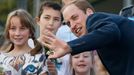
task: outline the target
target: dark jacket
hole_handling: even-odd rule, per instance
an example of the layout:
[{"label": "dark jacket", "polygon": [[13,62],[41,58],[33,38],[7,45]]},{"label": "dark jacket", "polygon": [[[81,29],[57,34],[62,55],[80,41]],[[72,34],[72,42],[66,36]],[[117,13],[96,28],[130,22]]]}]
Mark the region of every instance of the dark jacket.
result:
[{"label": "dark jacket", "polygon": [[102,62],[110,74],[111,75],[134,75],[134,22],[130,20],[127,19],[127,18],[112,14],[102,13],[94,13],[94,14],[88,17],[87,20],[86,25],[87,23],[87,28],[88,32],[87,35],[82,36],[75,40],[68,42],[68,43],[72,49],[72,55],[77,54],[81,52],[94,50],[96,49],[99,55]]}]

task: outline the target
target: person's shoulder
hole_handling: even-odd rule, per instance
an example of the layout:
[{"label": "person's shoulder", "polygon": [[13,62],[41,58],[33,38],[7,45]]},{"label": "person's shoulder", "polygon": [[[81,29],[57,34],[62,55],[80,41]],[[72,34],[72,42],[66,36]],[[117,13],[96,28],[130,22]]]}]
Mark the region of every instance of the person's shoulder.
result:
[{"label": "person's shoulder", "polygon": [[93,19],[97,20],[101,18],[103,18],[109,15],[107,14],[109,13],[101,12],[96,12],[88,16],[88,19]]},{"label": "person's shoulder", "polygon": [[0,58],[3,54],[3,52],[0,52]]},{"label": "person's shoulder", "polygon": [[5,52],[0,52],[0,60],[1,58],[0,62],[1,62],[5,59],[3,58],[10,56]]},{"label": "person's shoulder", "polygon": [[106,18],[110,17],[110,14],[109,13],[101,12],[96,12],[88,16],[87,20],[87,24],[91,23],[89,24],[91,24],[101,20],[101,21],[105,19]]},{"label": "person's shoulder", "polygon": [[40,41],[39,43],[39,41],[35,39],[36,40],[31,40],[31,43],[28,43],[33,45],[31,45],[32,51],[31,49],[30,54],[34,56],[34,55],[43,54],[44,52],[44,47],[41,43]]},{"label": "person's shoulder", "polygon": [[0,52],[0,56],[4,56],[2,55],[8,54],[6,52],[2,51]]},{"label": "person's shoulder", "polygon": [[112,13],[101,12],[97,12],[93,14],[95,15],[93,16],[101,17],[99,18],[104,17],[109,17],[120,16],[118,14]]},{"label": "person's shoulder", "polygon": [[129,17],[134,16],[134,5],[130,5],[130,6],[125,7],[120,10],[119,14],[120,16]]},{"label": "person's shoulder", "polygon": [[95,21],[99,20],[103,21],[101,20],[111,20],[116,19],[122,17],[117,14],[111,13],[101,12],[97,12],[92,15],[87,18],[90,19],[94,21],[95,19]]}]

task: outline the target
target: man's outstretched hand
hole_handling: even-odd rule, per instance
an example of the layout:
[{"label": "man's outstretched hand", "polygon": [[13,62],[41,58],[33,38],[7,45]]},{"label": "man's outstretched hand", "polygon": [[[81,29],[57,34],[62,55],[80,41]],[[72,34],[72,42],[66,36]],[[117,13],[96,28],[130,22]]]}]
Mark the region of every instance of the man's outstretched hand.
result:
[{"label": "man's outstretched hand", "polygon": [[44,33],[43,37],[42,35],[43,39],[42,38],[43,42],[42,44],[43,44],[51,50],[54,52],[50,54],[48,58],[58,58],[65,55],[70,52],[71,52],[71,50],[68,44],[64,41],[57,38],[54,34],[47,30],[45,30]]}]

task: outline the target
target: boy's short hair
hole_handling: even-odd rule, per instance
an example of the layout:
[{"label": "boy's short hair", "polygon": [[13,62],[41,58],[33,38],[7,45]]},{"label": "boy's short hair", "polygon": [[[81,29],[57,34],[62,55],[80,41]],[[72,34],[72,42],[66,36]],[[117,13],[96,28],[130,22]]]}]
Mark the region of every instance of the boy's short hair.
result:
[{"label": "boy's short hair", "polygon": [[[62,8],[60,4],[56,2],[48,1],[44,1],[41,5],[39,11],[38,17],[40,18],[41,15],[45,7],[48,7],[58,11],[61,11]],[[63,16],[61,12],[61,21],[63,21]]]}]

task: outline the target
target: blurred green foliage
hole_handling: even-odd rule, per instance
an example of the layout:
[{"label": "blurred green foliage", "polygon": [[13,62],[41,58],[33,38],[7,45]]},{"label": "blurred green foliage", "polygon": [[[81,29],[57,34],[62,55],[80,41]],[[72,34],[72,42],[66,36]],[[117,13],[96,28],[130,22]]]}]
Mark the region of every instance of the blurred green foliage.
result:
[{"label": "blurred green foliage", "polygon": [[[4,27],[8,13],[15,9],[17,9],[19,4],[18,5],[19,2],[17,1],[25,1],[23,0],[0,0],[0,27],[3,27],[4,29]],[[28,3],[23,5],[25,6],[26,5],[27,6],[26,10],[33,16],[34,16],[34,11],[35,13],[34,8],[34,4],[35,6],[34,1],[35,0],[26,0],[27,2]],[[52,1],[60,3],[63,1],[60,0],[51,0]],[[102,1],[100,0],[87,0],[90,1],[92,3],[96,2],[97,1]],[[46,0],[40,0],[41,2]],[[47,0],[49,1],[51,1],[49,0]],[[1,28],[0,30],[1,32]]]},{"label": "blurred green foliage", "polygon": [[0,0],[0,20],[2,23],[3,25],[5,23],[6,19],[7,16],[9,12],[15,8],[16,8],[16,1],[14,0]]}]

